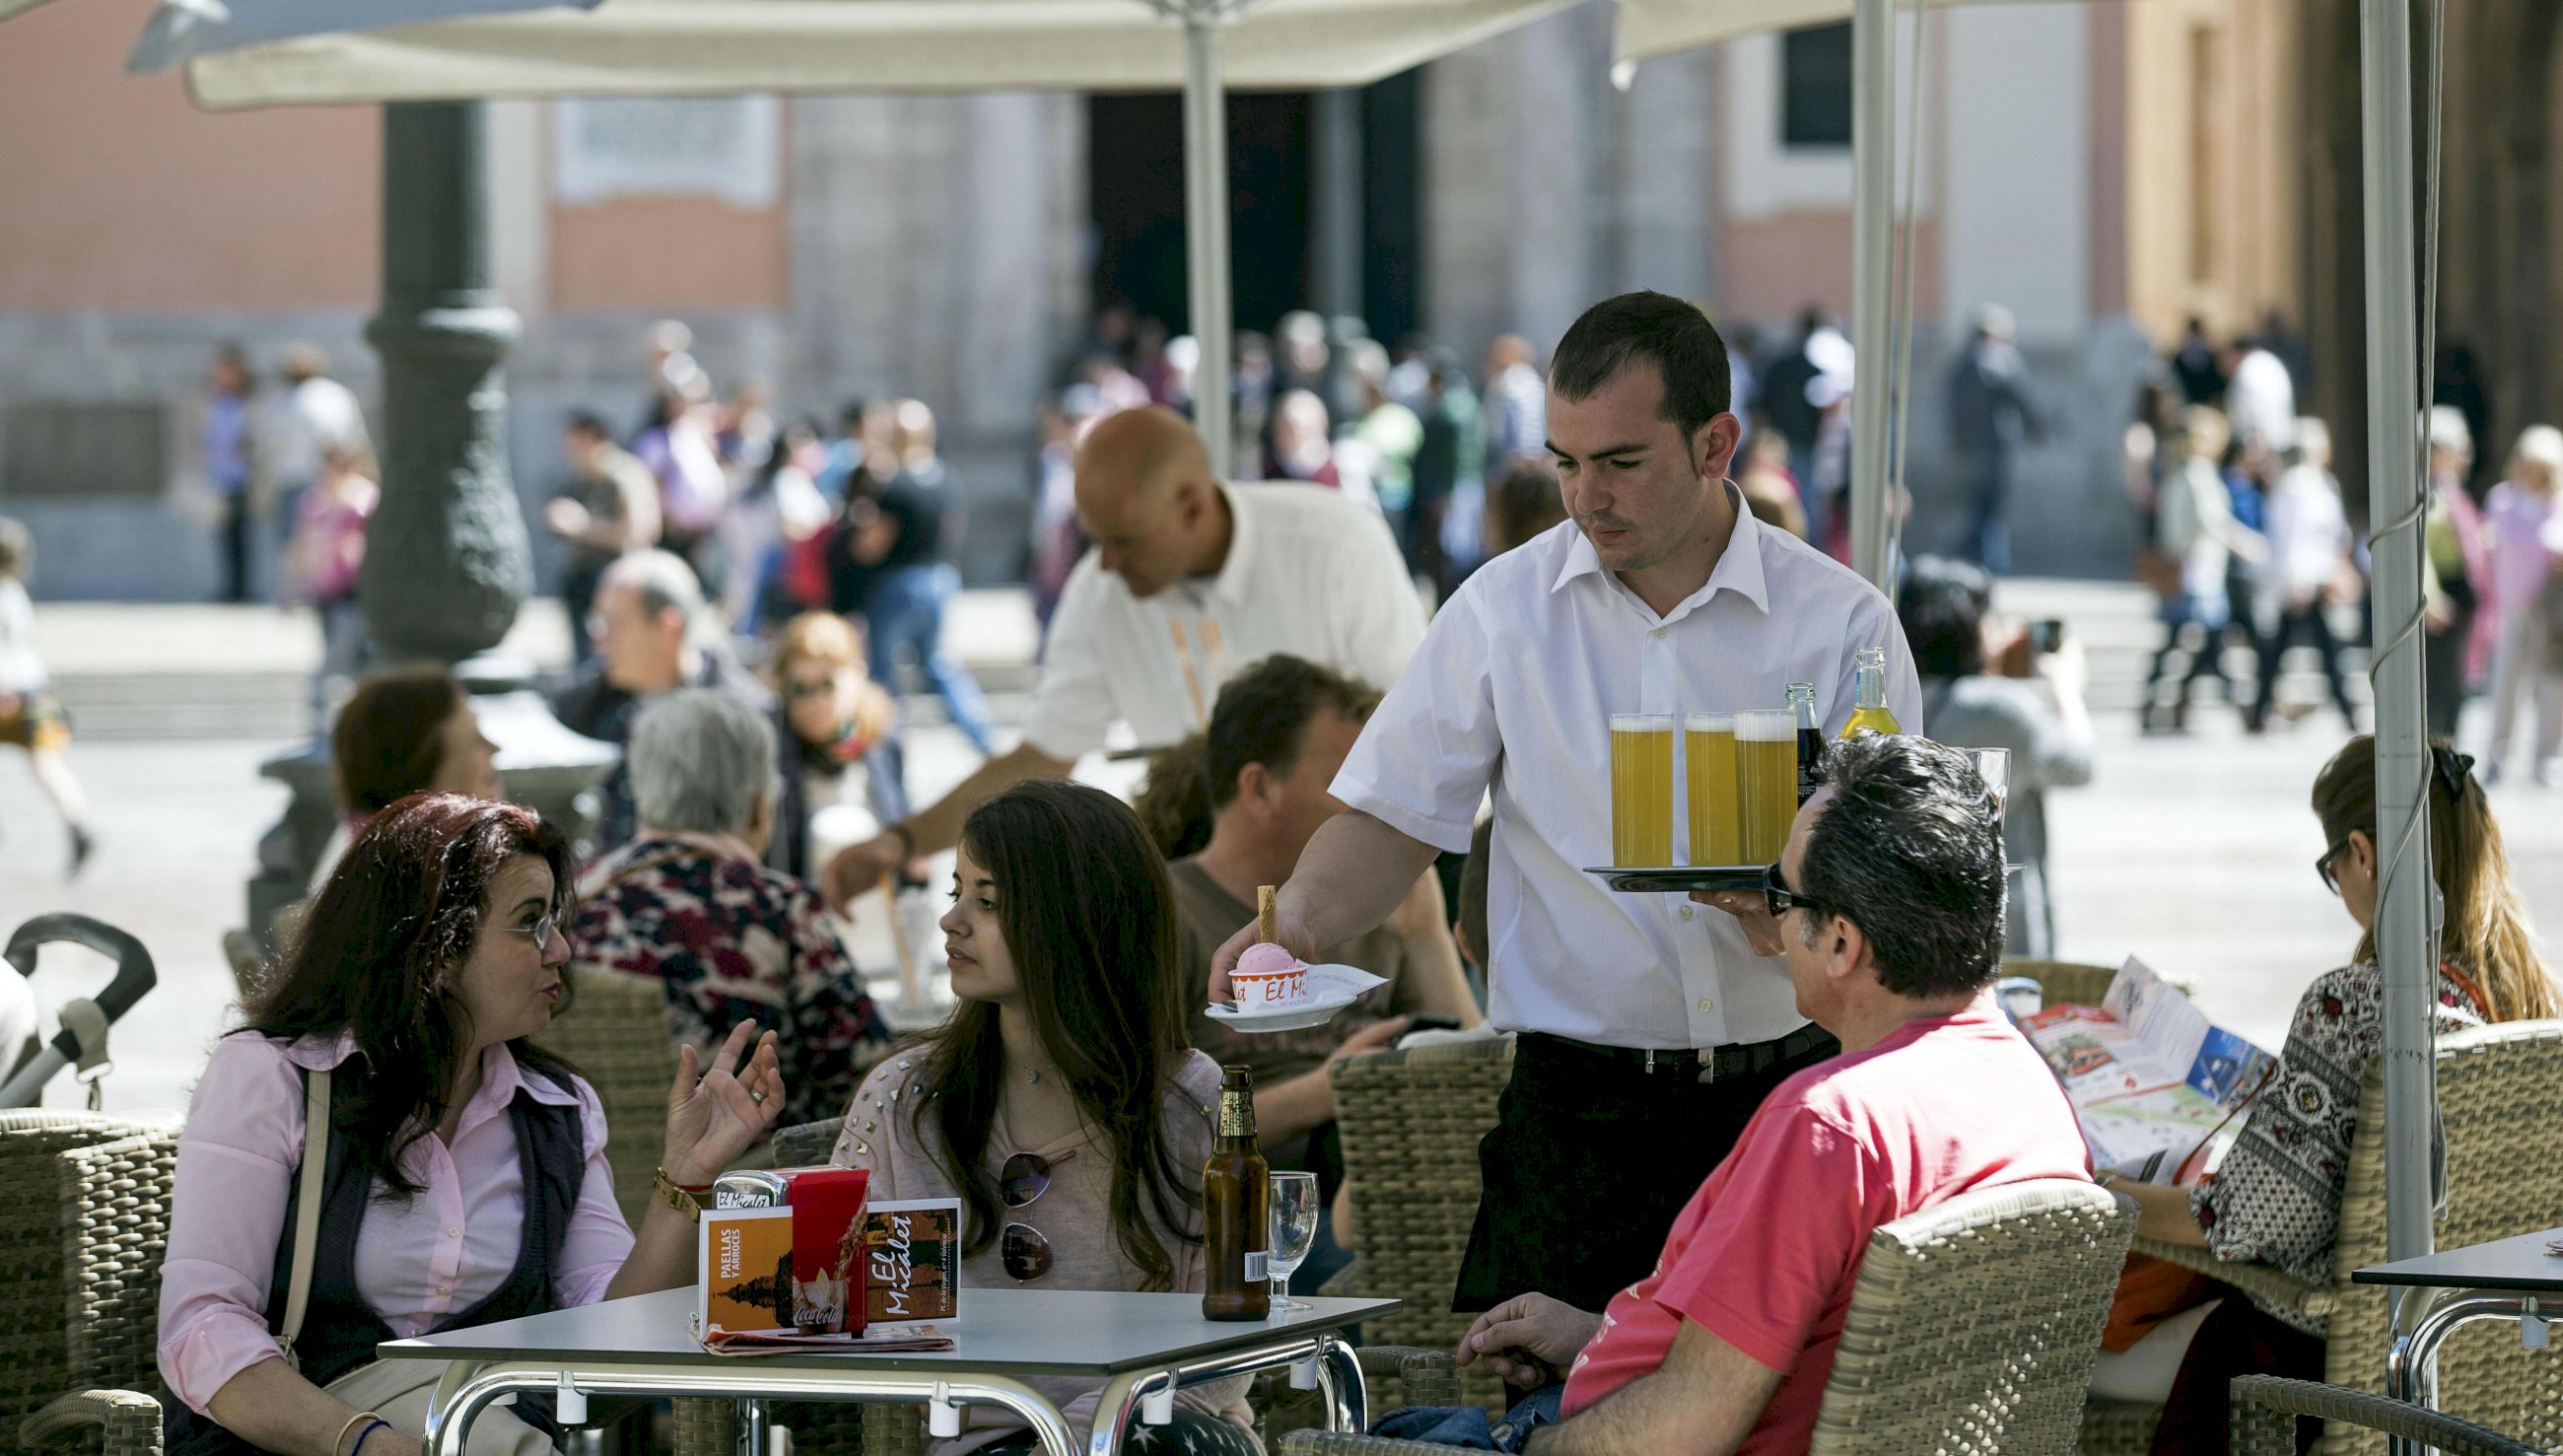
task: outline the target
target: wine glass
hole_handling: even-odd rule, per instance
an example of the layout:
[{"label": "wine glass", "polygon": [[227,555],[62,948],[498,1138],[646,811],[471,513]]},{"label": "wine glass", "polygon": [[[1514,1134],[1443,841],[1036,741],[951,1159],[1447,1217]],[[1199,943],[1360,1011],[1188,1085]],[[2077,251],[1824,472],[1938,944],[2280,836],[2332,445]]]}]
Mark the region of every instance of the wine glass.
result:
[{"label": "wine glass", "polygon": [[1268,1257],[1273,1286],[1270,1309],[1273,1314],[1303,1312],[1312,1307],[1288,1298],[1288,1277],[1309,1255],[1320,1215],[1315,1174],[1307,1171],[1282,1171],[1271,1174],[1271,1232]]}]

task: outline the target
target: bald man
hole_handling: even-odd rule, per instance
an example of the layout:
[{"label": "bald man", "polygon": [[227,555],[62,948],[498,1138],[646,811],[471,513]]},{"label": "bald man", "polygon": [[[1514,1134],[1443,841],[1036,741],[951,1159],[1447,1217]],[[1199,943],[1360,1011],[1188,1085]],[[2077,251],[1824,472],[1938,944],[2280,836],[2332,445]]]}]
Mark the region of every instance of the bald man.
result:
[{"label": "bald man", "polygon": [[1066,777],[1084,754],[1102,748],[1116,724],[1127,724],[1141,749],[1165,746],[1203,728],[1222,685],[1244,668],[1280,652],[1316,662],[1382,691],[1394,682],[1424,634],[1422,606],[1383,518],[1332,490],[1303,485],[1223,485],[1187,420],[1152,406],[1112,414],[1091,429],[1075,464],[1078,520],[1093,546],[1073,571],[1051,625],[1042,673],[1021,745],[988,761],[939,803],[839,854],[825,873],[827,898],[841,907],[908,859],[952,847],[968,814],[987,798],[1028,777]]}]

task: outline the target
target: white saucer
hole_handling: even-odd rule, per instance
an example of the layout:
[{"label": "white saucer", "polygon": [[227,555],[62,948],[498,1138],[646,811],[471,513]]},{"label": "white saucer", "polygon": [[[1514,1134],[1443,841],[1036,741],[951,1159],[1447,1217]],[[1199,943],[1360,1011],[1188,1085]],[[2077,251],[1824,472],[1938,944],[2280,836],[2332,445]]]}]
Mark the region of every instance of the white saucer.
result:
[{"label": "white saucer", "polygon": [[1349,965],[1313,963],[1306,968],[1311,998],[1302,1004],[1255,1013],[1242,1013],[1229,1003],[1214,1003],[1206,1009],[1209,1016],[1225,1028],[1246,1034],[1267,1034],[1305,1029],[1326,1023],[1371,989],[1385,983],[1384,978]]}]

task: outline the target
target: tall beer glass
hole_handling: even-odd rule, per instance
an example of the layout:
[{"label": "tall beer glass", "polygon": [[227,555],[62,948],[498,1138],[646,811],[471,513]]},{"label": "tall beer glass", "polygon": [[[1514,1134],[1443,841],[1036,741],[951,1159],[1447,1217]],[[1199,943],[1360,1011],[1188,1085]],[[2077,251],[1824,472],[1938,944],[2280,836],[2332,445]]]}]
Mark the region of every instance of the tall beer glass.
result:
[{"label": "tall beer glass", "polygon": [[1773,863],[1781,857],[1796,808],[1797,768],[1797,718],[1791,710],[1746,712],[1735,715],[1735,739],[1740,766],[1741,834],[1744,863]]},{"label": "tall beer glass", "polygon": [[1685,769],[1687,789],[1690,863],[1704,866],[1727,866],[1748,863],[1744,857],[1734,714],[1691,714],[1685,720]]},{"label": "tall beer glass", "polygon": [[1609,721],[1611,749],[1613,861],[1619,867],[1662,867],[1672,864],[1674,780],[1675,720],[1672,715],[1612,715]]}]

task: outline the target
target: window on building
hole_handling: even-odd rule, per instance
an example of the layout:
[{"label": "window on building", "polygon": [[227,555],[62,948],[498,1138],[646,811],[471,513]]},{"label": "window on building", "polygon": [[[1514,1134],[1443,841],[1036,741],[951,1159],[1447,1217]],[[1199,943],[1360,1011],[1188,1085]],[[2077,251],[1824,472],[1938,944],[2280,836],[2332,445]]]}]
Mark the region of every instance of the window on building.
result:
[{"label": "window on building", "polygon": [[1782,142],[1789,147],[1842,147],[1851,145],[1853,131],[1852,27],[1848,22],[1787,32],[1782,38]]}]

